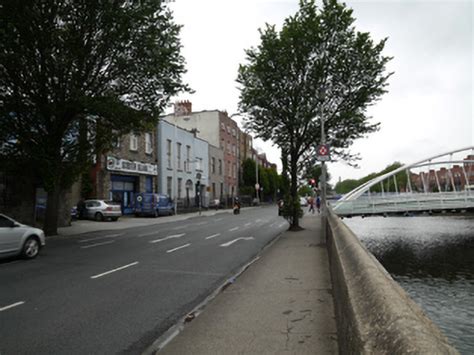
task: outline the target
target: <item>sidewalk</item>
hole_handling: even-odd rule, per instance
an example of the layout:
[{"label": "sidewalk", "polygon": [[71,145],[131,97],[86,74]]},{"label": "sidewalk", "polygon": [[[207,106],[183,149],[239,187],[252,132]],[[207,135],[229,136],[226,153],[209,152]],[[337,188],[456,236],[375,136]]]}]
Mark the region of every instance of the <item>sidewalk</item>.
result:
[{"label": "sidewalk", "polygon": [[99,222],[92,220],[77,220],[73,221],[71,226],[62,227],[58,228],[58,232],[57,236],[67,236],[98,231],[109,230],[117,230],[121,229],[153,225],[184,220],[201,216],[211,216],[222,213],[230,213],[233,211],[229,209],[221,209],[219,210],[210,210],[202,211],[200,216],[198,211],[197,212],[167,216],[163,216],[155,218],[153,217],[144,217],[124,216],[120,217],[118,221],[113,222],[109,221],[103,221]]},{"label": "sidewalk", "polygon": [[285,232],[276,243],[271,246],[231,285],[216,296],[192,322],[186,324],[183,330],[158,353],[161,354],[338,354],[336,325],[328,260],[326,248],[320,241],[320,216],[308,215],[301,220],[304,231],[296,232]]}]

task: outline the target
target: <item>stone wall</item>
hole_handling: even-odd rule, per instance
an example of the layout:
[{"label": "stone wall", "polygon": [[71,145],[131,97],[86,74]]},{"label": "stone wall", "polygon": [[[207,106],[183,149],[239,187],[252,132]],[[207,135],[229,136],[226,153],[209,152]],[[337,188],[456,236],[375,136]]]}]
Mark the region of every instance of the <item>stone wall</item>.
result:
[{"label": "stone wall", "polygon": [[378,261],[370,254],[351,230],[334,214],[330,212],[327,225],[328,238],[327,243],[330,262],[331,277],[333,285],[340,353],[345,354],[458,354],[438,328],[424,313],[421,309],[393,279]]}]

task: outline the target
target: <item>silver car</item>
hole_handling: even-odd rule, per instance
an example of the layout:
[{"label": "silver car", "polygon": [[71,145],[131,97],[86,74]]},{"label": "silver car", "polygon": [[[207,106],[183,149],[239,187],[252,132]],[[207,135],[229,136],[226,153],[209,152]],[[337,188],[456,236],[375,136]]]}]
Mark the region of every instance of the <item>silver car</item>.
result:
[{"label": "silver car", "polygon": [[0,214],[0,258],[11,256],[20,255],[28,259],[35,258],[39,253],[41,247],[45,246],[45,237],[44,232],[40,229],[25,225],[18,222],[13,219],[6,216],[7,215]]},{"label": "silver car", "polygon": [[114,221],[118,220],[119,217],[122,216],[120,203],[115,202],[111,201],[97,200],[84,200],[85,206],[85,214],[86,218],[90,219],[94,219],[98,221],[102,221],[105,219],[110,219]]}]

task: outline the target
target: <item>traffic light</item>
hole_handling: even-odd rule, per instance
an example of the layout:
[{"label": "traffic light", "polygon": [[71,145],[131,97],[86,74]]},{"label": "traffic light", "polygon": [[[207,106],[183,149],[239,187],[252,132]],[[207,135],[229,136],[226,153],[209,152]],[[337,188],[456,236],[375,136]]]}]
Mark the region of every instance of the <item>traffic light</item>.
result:
[{"label": "traffic light", "polygon": [[310,184],[313,188],[316,184],[316,183],[315,179],[310,179]]}]

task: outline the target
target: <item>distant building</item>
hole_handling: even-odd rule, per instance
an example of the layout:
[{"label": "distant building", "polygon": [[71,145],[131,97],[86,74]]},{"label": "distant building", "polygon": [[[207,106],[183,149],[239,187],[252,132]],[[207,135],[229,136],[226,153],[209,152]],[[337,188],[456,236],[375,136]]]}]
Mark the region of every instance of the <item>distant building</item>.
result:
[{"label": "distant building", "polygon": [[189,207],[198,205],[197,195],[197,191],[199,191],[202,206],[208,206],[209,198],[208,185],[209,187],[209,146],[208,142],[197,137],[195,131],[192,132],[178,127],[164,120],[160,120],[157,127],[158,165],[158,192],[162,193],[177,199],[179,206]]},{"label": "distant building", "polygon": [[155,146],[156,136],[156,132],[149,132],[138,135],[131,133],[121,137],[117,141],[114,148],[110,151],[97,157],[97,161],[92,171],[91,175],[93,186],[93,191],[89,197],[120,202],[123,214],[129,214],[133,213],[134,201],[135,195],[140,192],[156,192],[157,180],[157,154]]},{"label": "distant building", "polygon": [[193,112],[191,102],[187,101],[182,101],[175,104],[175,113],[161,117],[168,122],[190,131],[195,129],[197,137],[209,142],[209,144],[222,149],[224,153],[223,165],[224,173],[224,178],[223,195],[230,198],[238,195],[238,190],[239,144],[239,128],[236,122],[231,119],[226,112],[216,110]]}]

